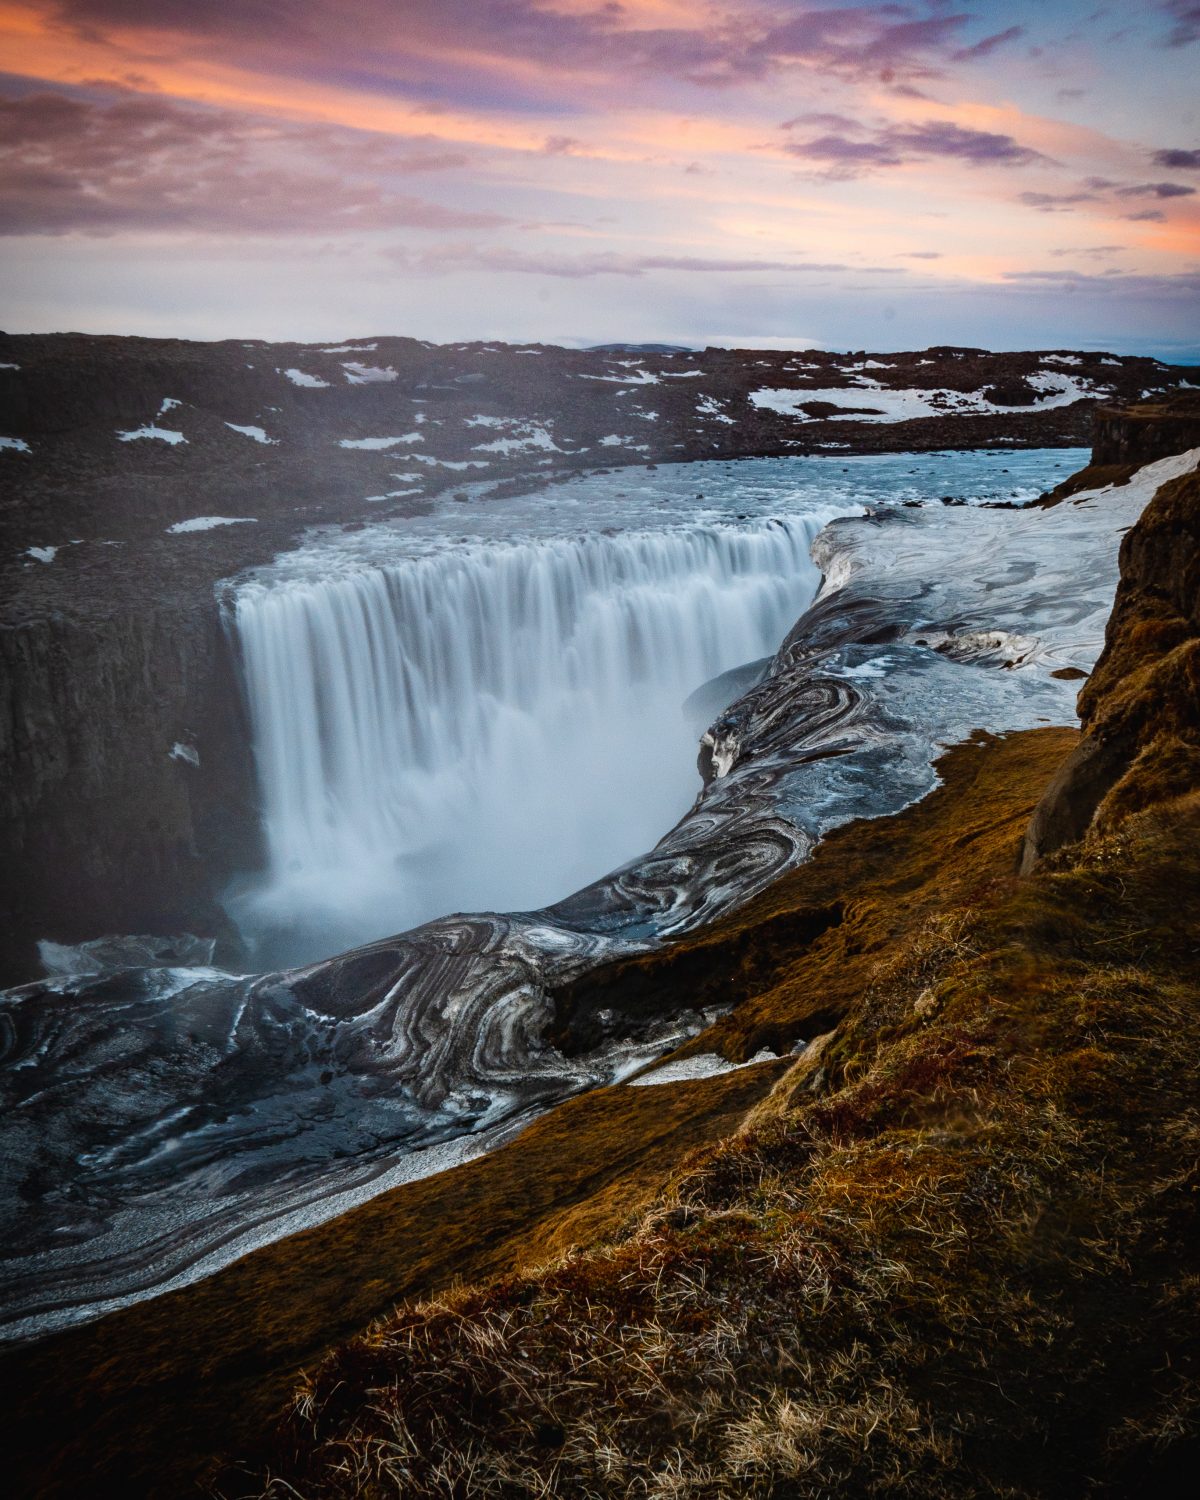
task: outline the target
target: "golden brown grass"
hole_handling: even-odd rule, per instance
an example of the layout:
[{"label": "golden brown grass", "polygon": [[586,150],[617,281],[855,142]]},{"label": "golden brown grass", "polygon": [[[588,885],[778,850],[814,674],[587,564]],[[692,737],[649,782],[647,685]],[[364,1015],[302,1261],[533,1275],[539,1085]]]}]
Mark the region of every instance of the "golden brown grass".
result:
[{"label": "golden brown grass", "polygon": [[[330,1496],[1030,1496],[1175,1494],[1197,1441],[1199,1107],[1194,1068],[1200,1036],[1200,796],[1175,799],[1017,883],[975,846],[988,841],[984,785],[1001,796],[1023,737],[975,751],[980,767],[958,807],[980,821],[937,898],[915,877],[873,894],[882,936],[856,968],[860,982],[820,1057],[801,1058],[736,1133],[692,1156],[623,1232],[545,1267],[399,1309],[334,1354],[305,1380],[268,1453],[222,1482],[223,1494]],[[812,1005],[811,982],[830,978],[825,934],[769,987],[791,1019]],[[774,945],[788,896],[776,889],[733,946],[738,967],[755,962],[753,933]]]}]

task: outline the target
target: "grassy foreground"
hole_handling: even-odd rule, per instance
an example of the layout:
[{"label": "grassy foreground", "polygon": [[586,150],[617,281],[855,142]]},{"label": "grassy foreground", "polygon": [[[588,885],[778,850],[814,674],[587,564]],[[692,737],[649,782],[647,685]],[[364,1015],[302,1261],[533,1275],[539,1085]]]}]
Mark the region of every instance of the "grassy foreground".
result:
[{"label": "grassy foreground", "polygon": [[[724,1027],[728,1043],[755,1046],[771,1025],[805,1035],[804,1016],[844,1013],[726,1140],[693,1154],[621,1231],[539,1269],[401,1308],[334,1353],[304,1381],[268,1452],[220,1486],[227,1495],[702,1496],[1171,1494],[1196,1447],[1200,1108],[1195,1079],[1200,1033],[1200,796],[1193,793],[1147,809],[1019,881],[1012,872],[1025,807],[1074,737],[1043,731],[956,749],[935,797],[895,819],[844,830],[804,869],[726,927],[738,973],[757,963],[770,980]],[[784,955],[785,915],[837,895],[844,915],[805,950]],[[721,958],[708,935],[710,973]]]},{"label": "grassy foreground", "polygon": [[[626,963],[585,981],[618,1001],[654,991],[700,1003],[724,992],[738,1008],[697,1044],[743,1059],[761,1044],[809,1043],[736,1130],[685,1158],[619,1229],[543,1265],[396,1309],[310,1372],[266,1449],[220,1482],[224,1495],[584,1497],[1042,1497],[1192,1494],[1200,1446],[1200,1089],[1200,476],[1165,485],[1122,547],[1122,580],[1101,661],[1081,697],[1085,738],[1049,730],[962,745],[942,761],[943,787],[900,817],[839,830],[807,865],[736,915],[665,954]],[[1022,836],[1043,790],[1034,849]],[[578,993],[561,997],[568,1027]]]}]

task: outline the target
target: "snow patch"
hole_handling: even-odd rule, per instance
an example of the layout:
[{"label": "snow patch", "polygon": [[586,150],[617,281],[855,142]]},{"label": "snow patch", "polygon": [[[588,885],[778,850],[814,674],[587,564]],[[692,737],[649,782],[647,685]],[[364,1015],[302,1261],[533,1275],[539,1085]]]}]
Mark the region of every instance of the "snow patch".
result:
[{"label": "snow patch", "polygon": [[338,446],[345,449],[378,451],[420,441],[420,433],[413,432],[405,435],[390,437],[371,437],[359,439],[347,439],[339,440]]},{"label": "snow patch", "polygon": [[293,385],[303,388],[329,388],[330,383],[322,378],[308,373],[297,368],[288,368],[277,372],[283,374]]},{"label": "snow patch", "polygon": [[505,429],[505,435],[487,443],[475,445],[475,452],[491,452],[506,455],[537,450],[545,452],[558,452],[562,451],[554,441],[548,427],[535,423],[489,417],[468,418],[468,425]]},{"label": "snow patch", "polygon": [[18,370],[22,367],[19,364],[10,362],[0,362],[0,369]]},{"label": "snow patch", "polygon": [[700,397],[697,403],[697,414],[730,425],[735,425],[735,419],[729,416],[723,408],[723,404],[716,398],[710,395]]},{"label": "snow patch", "polygon": [[659,376],[655,373],[642,368],[628,375],[600,375],[584,374],[579,377],[584,379],[628,385],[647,384],[660,384]]},{"label": "snow patch", "polygon": [[394,382],[398,377],[398,373],[393,367],[375,367],[353,362],[342,362],[342,367],[345,372],[345,377],[348,382],[356,385]]},{"label": "snow patch", "polygon": [[345,344],[321,349],[320,352],[327,354],[372,352],[378,348],[377,342],[357,344]]},{"label": "snow patch", "polygon": [[272,444],[278,441],[269,437],[261,426],[250,424],[245,425],[226,422],[225,425],[232,430],[248,437],[261,444]]},{"label": "snow patch", "polygon": [[26,550],[26,555],[41,563],[48,564],[52,562],[59,549],[57,546],[44,546],[42,547],[31,547]]},{"label": "snow patch", "polygon": [[32,451],[29,445],[22,439],[10,437],[0,437],[0,450],[28,453]]},{"label": "snow patch", "polygon": [[[1013,414],[1013,409],[991,403],[980,392],[963,392],[945,389],[889,388],[866,376],[850,387],[797,389],[766,388],[750,393],[751,404],[802,420],[820,420],[808,417],[802,408],[815,402],[845,409],[846,418],[866,422],[895,422],[953,414]],[[1111,394],[1110,387],[1099,387],[1088,380],[1055,372],[1043,372],[1028,377],[1029,384],[1042,394],[1034,407],[1027,410],[1043,410],[1070,405],[1077,401]]]},{"label": "snow patch", "polygon": [[414,461],[433,466],[438,466],[457,471],[461,471],[473,468],[489,468],[487,460],[450,461],[427,455],[414,454],[412,457]]},{"label": "snow patch", "polygon": [[203,516],[179,522],[167,528],[167,534],[183,534],[206,531],[220,527],[242,524],[255,524],[257,518],[212,516]]},{"label": "snow patch", "polygon": [[194,746],[176,741],[169,753],[171,759],[187,763],[198,769],[200,765],[200,755]]},{"label": "snow patch", "polygon": [[181,407],[182,403],[178,398],[164,397],[159,408],[158,415],[160,416],[175,408]]},{"label": "snow patch", "polygon": [[186,438],[180,431],[161,428],[152,423],[134,430],[117,433],[118,439],[123,442],[149,439],[162,441],[174,446],[188,442]]}]

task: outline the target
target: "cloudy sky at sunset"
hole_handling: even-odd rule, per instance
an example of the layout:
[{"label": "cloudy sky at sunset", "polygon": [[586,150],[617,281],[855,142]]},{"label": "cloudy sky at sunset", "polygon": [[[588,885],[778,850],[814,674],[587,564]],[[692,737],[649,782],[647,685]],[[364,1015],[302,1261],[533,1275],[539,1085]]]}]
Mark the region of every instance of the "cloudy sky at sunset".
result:
[{"label": "cloudy sky at sunset", "polygon": [[316,339],[383,333],[584,343],[615,339],[888,349],[955,341],[997,347],[1099,347],[1195,360],[1200,349],[1200,3],[1189,0],[865,4],[766,0],[0,0],[0,229],[3,233],[0,325],[11,332],[48,330]]}]

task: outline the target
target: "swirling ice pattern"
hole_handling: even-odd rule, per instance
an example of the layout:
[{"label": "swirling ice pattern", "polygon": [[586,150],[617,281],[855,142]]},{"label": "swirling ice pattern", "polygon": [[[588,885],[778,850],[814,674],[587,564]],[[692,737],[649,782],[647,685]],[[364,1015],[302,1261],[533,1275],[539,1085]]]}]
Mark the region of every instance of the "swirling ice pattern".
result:
[{"label": "swirling ice pattern", "polygon": [[[646,1035],[613,1036],[588,1056],[565,1056],[546,1040],[552,991],[605,958],[650,947],[745,899],[804,857],[823,830],[851,817],[890,811],[928,788],[935,749],[979,725],[1000,730],[1072,719],[1072,686],[1049,677],[1049,666],[1095,659],[1116,580],[1116,542],[1154,490],[1149,482],[1107,492],[1084,508],[1028,513],[897,511],[828,527],[817,548],[828,590],[786,639],[765,677],[710,727],[702,758],[710,777],[692,809],[651,853],[540,912],[446,918],[308,968],[242,981],[208,971],[158,969],[26,987],[0,1004],[6,1113],[1,1195],[10,1212],[4,1314],[8,1335],[35,1334],[198,1275],[264,1241],[334,1213],[416,1168],[422,1150],[453,1139],[486,1142],[562,1095],[618,1076],[639,1047],[650,1057],[703,1023],[699,1016],[662,1017]],[[1012,671],[970,664],[937,645],[979,631],[1018,632],[1035,642]]]}]

